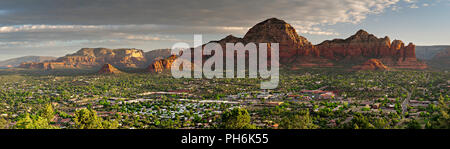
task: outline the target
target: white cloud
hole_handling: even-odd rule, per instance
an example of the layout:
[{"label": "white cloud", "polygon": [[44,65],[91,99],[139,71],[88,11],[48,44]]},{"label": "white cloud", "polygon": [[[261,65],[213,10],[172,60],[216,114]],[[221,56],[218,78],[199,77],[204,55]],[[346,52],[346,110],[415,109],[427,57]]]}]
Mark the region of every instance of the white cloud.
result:
[{"label": "white cloud", "polygon": [[[342,23],[351,23],[356,24],[365,20],[369,15],[380,14],[387,10],[400,10],[399,0],[297,0],[198,0],[194,1],[178,0],[163,1],[157,0],[151,0],[143,1],[139,0],[113,1],[106,3],[94,0],[81,2],[77,1],[70,1],[48,0],[44,2],[36,3],[16,2],[16,0],[0,0],[0,49],[9,49],[8,46],[20,47],[33,46],[44,47],[43,50],[66,49],[65,46],[110,46],[117,43],[117,46],[133,46],[140,43],[152,44],[170,41],[179,41],[178,37],[186,39],[184,35],[201,34],[212,34],[215,41],[218,34],[244,35],[248,29],[257,23],[266,19],[274,17],[282,19],[291,24],[299,34],[305,36],[304,34],[332,36],[339,35],[337,31],[326,29],[327,26]],[[412,4],[413,0],[402,0],[409,4],[406,7]],[[4,10],[15,10],[13,13]],[[52,49],[51,46],[57,46]]]},{"label": "white cloud", "polygon": [[412,9],[419,8],[416,4],[415,4],[413,4],[408,7],[410,8],[414,8]]},{"label": "white cloud", "polygon": [[86,30],[99,29],[103,28],[103,26],[83,25],[14,25],[12,26],[1,26],[0,29],[0,33],[22,32],[30,32],[49,31],[69,31]]},{"label": "white cloud", "polygon": [[29,24],[25,25],[18,25],[4,26],[0,26],[0,33],[22,33],[27,32],[31,33],[36,32],[90,32],[97,31],[120,32],[126,32],[130,31],[135,32],[152,32],[177,34],[182,34],[195,32],[206,33],[244,33],[250,28],[246,27],[224,26],[191,26],[169,25],[143,24],[117,25],[50,25],[46,24],[34,25]]},{"label": "white cloud", "polygon": [[[13,23],[22,22],[19,24],[74,24],[74,22],[80,24],[94,24],[98,25],[107,24],[119,25],[136,24],[155,24],[176,27],[180,30],[183,28],[188,31],[192,28],[201,27],[205,31],[211,31],[216,28],[216,32],[230,31],[239,32],[245,32],[245,29],[264,19],[275,17],[283,19],[297,27],[301,26],[304,28],[301,32],[308,34],[322,34],[329,31],[314,31],[305,29],[316,27],[319,25],[332,25],[338,23],[358,23],[366,19],[368,15],[382,13],[388,8],[395,6],[401,0],[322,0],[318,1],[304,0],[248,0],[244,1],[240,0],[206,0],[188,1],[182,0],[160,1],[156,0],[142,1],[137,0],[117,1],[113,1],[109,3],[104,3],[97,1],[91,1],[80,4],[80,2],[74,1],[61,2],[56,0],[49,0],[49,3],[21,3],[20,5],[13,2],[4,4],[0,1],[0,9],[19,7],[26,9],[21,9],[22,13],[13,13],[5,19]],[[30,16],[22,16],[27,13]],[[106,9],[109,13],[104,13]],[[413,0],[405,0],[410,2]],[[87,5],[93,7],[85,7]]]},{"label": "white cloud", "polygon": [[5,10],[1,10],[0,8],[0,15],[4,15],[8,13],[9,12]]},{"label": "white cloud", "polygon": [[316,27],[320,25],[333,25],[339,23],[351,23],[356,24],[366,19],[368,15],[373,14],[379,14],[384,12],[388,8],[397,9],[395,4],[399,2],[399,0],[375,0],[377,1],[369,0],[327,0],[325,1],[310,1],[306,2],[306,5],[302,6],[296,10],[291,10],[293,11],[288,18],[290,18],[287,21],[292,23],[300,33],[306,34],[327,35],[337,35],[340,34],[332,31],[310,30],[312,28]]}]

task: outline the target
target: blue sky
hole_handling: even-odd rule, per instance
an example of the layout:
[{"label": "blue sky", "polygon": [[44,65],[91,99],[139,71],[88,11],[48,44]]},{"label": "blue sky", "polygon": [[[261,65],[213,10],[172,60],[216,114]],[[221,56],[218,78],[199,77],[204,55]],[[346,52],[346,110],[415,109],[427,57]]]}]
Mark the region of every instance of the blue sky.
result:
[{"label": "blue sky", "polygon": [[[417,1],[416,5],[420,8],[408,8],[413,4],[404,2],[399,3],[400,10],[385,9],[387,10],[383,13],[375,15],[369,15],[365,20],[360,23],[355,24],[349,23],[344,23],[328,26],[341,34],[337,36],[332,36],[332,38],[346,38],[355,32],[359,29],[363,29],[379,37],[389,36],[391,40],[395,39],[399,39],[405,42],[412,42],[417,45],[450,45],[450,1],[441,1],[421,0],[423,1]],[[328,37],[325,36],[319,36],[311,35],[309,39],[315,43],[319,42]]]},{"label": "blue sky", "polygon": [[170,48],[175,42],[191,42],[194,34],[203,34],[204,43],[213,40],[218,40],[230,34],[241,38],[250,27],[261,21],[273,17],[282,19],[294,26],[299,34],[315,44],[335,38],[347,38],[360,29],[363,29],[379,37],[389,36],[391,40],[398,39],[418,45],[450,45],[450,18],[450,0],[306,0],[242,0],[193,0],[189,1],[179,0],[160,1],[156,0],[129,0],[125,1],[115,0],[106,1],[102,0],[61,1],[57,0],[42,0],[38,2],[34,0],[1,0],[0,5],[0,60],[29,55],[60,56],[74,52],[85,47],[128,48],[138,48],[147,51],[162,48]]}]

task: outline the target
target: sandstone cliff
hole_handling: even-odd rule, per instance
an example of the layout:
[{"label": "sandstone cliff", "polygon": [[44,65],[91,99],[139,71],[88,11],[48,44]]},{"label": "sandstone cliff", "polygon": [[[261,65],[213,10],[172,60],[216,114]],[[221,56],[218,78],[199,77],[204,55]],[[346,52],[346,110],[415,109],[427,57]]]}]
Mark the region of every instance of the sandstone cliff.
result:
[{"label": "sandstone cliff", "polygon": [[76,68],[85,67],[89,67],[100,66],[107,63],[114,65],[118,67],[130,67],[134,68],[143,67],[145,64],[146,60],[144,56],[144,52],[142,50],[134,49],[118,49],[96,48],[84,48],[73,54],[62,57],[57,59],[56,62],[63,62]]},{"label": "sandstone cliff", "polygon": [[64,56],[52,61],[47,62],[33,63],[24,63],[19,67],[27,68],[50,69],[67,68],[71,69],[78,68],[94,68],[99,67],[105,64],[111,64],[121,68],[141,68],[147,65],[147,61],[142,50],[134,49],[118,49],[96,48],[83,48],[75,53]]},{"label": "sandstone cliff", "polygon": [[153,63],[148,66],[147,71],[150,72],[163,72],[165,70],[169,70],[174,61],[178,58],[177,57],[176,55],[171,55],[170,57],[163,59],[156,59]]}]

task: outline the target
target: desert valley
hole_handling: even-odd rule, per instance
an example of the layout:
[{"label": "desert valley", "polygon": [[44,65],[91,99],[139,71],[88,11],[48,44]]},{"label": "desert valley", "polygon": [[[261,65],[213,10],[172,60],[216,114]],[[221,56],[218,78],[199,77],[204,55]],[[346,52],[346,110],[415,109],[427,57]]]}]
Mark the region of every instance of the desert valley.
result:
[{"label": "desert valley", "polygon": [[[259,90],[259,78],[227,79],[223,78],[207,79],[174,79],[170,74],[170,68],[180,55],[172,55],[170,49],[161,49],[148,51],[132,48],[115,49],[101,48],[83,48],[74,53],[59,57],[30,56],[0,62],[0,104],[0,128],[21,129],[46,128],[57,129],[91,128],[122,129],[139,128],[144,129],[175,128],[194,129],[216,128],[241,129],[403,129],[436,129],[449,127],[449,102],[450,74],[448,73],[450,60],[450,46],[420,46],[387,37],[378,37],[361,29],[348,38],[327,40],[315,45],[302,36],[288,23],[276,18],[270,18],[255,25],[241,38],[230,35],[215,42],[225,47],[225,43],[279,43],[280,69],[280,82],[278,88],[271,90]],[[88,117],[88,121],[80,117]]]}]

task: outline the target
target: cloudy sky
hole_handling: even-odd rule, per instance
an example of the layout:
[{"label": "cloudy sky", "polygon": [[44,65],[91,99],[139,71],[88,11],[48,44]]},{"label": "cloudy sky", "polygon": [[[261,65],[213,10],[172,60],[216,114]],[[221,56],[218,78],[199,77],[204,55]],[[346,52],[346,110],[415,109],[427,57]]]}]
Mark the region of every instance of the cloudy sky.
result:
[{"label": "cloudy sky", "polygon": [[160,48],[170,48],[175,42],[192,42],[193,34],[203,34],[204,42],[221,39],[230,33],[241,38],[250,27],[261,21],[273,17],[282,19],[293,25],[299,34],[307,38],[316,45],[324,40],[336,38],[346,38],[360,29],[364,29],[378,36],[388,36],[392,39],[400,39],[406,42],[412,42],[418,45],[450,45],[450,0],[75,0],[0,0],[0,60],[29,55],[39,55],[62,56],[85,47],[130,48],[138,48],[147,51]]}]

